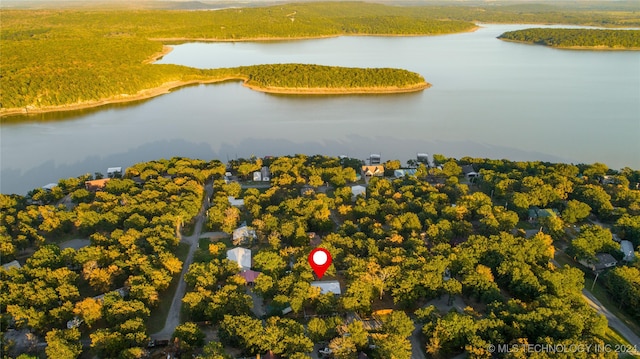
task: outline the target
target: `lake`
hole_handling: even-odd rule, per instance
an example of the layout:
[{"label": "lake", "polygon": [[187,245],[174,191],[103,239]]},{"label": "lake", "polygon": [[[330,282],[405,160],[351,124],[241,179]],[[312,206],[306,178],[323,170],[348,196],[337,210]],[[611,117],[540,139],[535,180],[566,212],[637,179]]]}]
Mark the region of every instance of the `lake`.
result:
[{"label": "lake", "polygon": [[364,159],[371,153],[381,153],[383,159],[413,159],[418,152],[439,153],[459,158],[464,156],[587,163],[602,162],[616,169],[624,167],[640,168],[640,51],[575,51],[499,41],[496,37],[503,32],[536,26],[483,24],[476,32],[432,37],[344,37],[296,41],[279,41],[256,43],[194,43],[178,45],[158,63],[179,64],[203,68],[286,62],[363,67],[398,67],[421,73],[433,87],[419,93],[384,95],[307,96],[272,95],[249,90],[237,82],[186,87],[156,98],[129,104],[109,105],[94,109],[31,116],[27,122],[4,122],[0,128],[0,192],[5,193],[23,193],[47,183],[89,172],[106,172],[107,167],[127,166],[140,161],[177,156],[224,160],[240,157],[304,153],[308,154],[347,155]]}]

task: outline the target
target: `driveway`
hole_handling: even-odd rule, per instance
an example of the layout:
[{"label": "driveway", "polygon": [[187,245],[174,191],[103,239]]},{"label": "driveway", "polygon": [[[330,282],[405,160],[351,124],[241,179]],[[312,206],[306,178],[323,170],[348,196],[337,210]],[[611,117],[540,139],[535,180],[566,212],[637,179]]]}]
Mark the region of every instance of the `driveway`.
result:
[{"label": "driveway", "polygon": [[426,359],[423,348],[420,338],[422,330],[422,325],[417,323],[416,324],[412,334],[409,338],[411,345],[412,354],[411,359]]}]

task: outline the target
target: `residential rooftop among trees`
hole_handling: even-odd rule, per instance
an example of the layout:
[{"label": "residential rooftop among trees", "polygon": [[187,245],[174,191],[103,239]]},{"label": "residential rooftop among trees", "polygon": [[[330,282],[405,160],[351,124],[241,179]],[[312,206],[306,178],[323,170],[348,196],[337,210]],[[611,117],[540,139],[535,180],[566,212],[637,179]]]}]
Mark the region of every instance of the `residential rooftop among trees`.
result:
[{"label": "residential rooftop among trees", "polygon": [[[637,297],[638,261],[625,262],[614,237],[640,245],[640,171],[626,168],[616,172],[601,164],[578,165],[434,156],[433,168],[421,163],[403,177],[357,177],[363,162],[356,159],[297,155],[284,157],[238,159],[228,163],[180,158],[139,163],[127,169],[121,178],[111,178],[101,190],[89,191],[83,185],[92,175],[61,179],[53,189],[36,189],[27,196],[0,195],[2,264],[13,262],[0,271],[0,305],[4,346],[9,353],[74,357],[85,351],[102,358],[135,357],[164,352],[178,357],[225,358],[270,353],[290,358],[306,358],[319,347],[337,358],[351,358],[362,352],[374,358],[411,358],[411,347],[417,345],[430,357],[449,357],[465,351],[473,358],[490,358],[489,344],[528,343],[602,345],[613,342],[606,318],[593,310],[581,296],[587,280],[593,280],[595,273],[578,263],[605,252],[617,259],[618,266],[604,270],[595,284],[623,309],[628,325],[638,327]],[[322,293],[306,260],[315,245],[329,250],[334,260],[322,281],[337,281],[341,294]],[[179,324],[165,320],[180,281],[186,284]],[[249,250],[251,273],[245,272],[226,252],[238,245]],[[231,232],[244,223],[256,233],[232,244]],[[271,170],[270,182],[252,182],[250,174],[266,166]],[[48,345],[30,348],[13,339],[18,332]],[[75,248],[64,245],[70,238],[89,238],[88,245]],[[530,208],[553,209],[548,216],[530,217]],[[366,186],[366,192],[353,196],[354,185]],[[476,177],[463,175],[463,166],[480,174]],[[401,161],[389,161],[384,164],[395,171]],[[424,346],[411,333],[419,327]],[[598,357],[615,358],[616,353],[597,353]],[[229,196],[244,200],[242,205],[229,202]]]}]

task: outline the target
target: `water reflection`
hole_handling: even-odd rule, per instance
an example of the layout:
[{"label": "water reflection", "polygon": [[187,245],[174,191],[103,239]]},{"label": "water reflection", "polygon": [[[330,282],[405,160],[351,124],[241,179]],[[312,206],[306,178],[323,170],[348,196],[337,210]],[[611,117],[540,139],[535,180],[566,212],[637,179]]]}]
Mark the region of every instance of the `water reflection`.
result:
[{"label": "water reflection", "polygon": [[466,141],[457,142],[412,140],[402,139],[385,136],[367,137],[352,135],[343,140],[327,140],[308,142],[296,142],[286,138],[269,139],[247,138],[238,143],[222,142],[218,150],[214,150],[211,144],[203,142],[191,142],[181,139],[156,141],[138,146],[128,151],[101,156],[97,155],[90,155],[82,160],[71,164],[61,163],[54,160],[48,160],[37,166],[24,171],[18,168],[3,168],[0,185],[0,193],[19,193],[24,194],[28,191],[59,179],[89,173],[100,172],[104,174],[108,167],[117,166],[126,167],[139,162],[179,156],[208,160],[215,159],[226,160],[241,157],[273,155],[277,156],[301,153],[308,154],[320,154],[337,156],[343,154],[364,159],[373,150],[381,153],[385,159],[397,158],[405,160],[412,158],[419,152],[432,149],[458,157],[462,157],[472,153],[482,153],[491,158],[501,158],[505,152],[511,160],[525,160],[533,158],[554,162],[573,162],[569,159],[557,157],[542,153],[528,152],[506,147]]},{"label": "water reflection", "polygon": [[474,33],[422,38],[337,38],[297,42],[183,45],[189,52],[177,48],[162,60],[202,67],[219,67],[220,62],[311,62],[332,65],[373,67],[388,66],[404,68],[421,73],[434,86],[420,93],[387,95],[313,96],[272,95],[249,90],[237,82],[191,86],[152,99],[124,104],[113,104],[91,109],[29,116],[26,122],[17,123],[19,116],[3,120],[0,129],[0,191],[22,193],[58,179],[164,157],[183,156],[206,159],[302,153],[352,156],[362,158],[373,152],[382,153],[384,159],[410,159],[418,152],[439,153],[456,157],[464,156],[570,162],[604,162],[613,168],[640,167],[640,52],[566,51],[530,45],[506,43],[494,38],[502,32],[527,27],[523,25],[488,25]]}]

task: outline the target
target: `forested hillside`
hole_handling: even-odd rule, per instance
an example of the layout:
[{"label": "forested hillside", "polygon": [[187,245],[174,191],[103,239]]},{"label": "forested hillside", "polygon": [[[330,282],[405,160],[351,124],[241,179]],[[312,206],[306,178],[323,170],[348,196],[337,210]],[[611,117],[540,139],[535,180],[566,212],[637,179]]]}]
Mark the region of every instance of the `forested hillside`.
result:
[{"label": "forested hillside", "polygon": [[[57,107],[86,106],[96,105],[100,101],[126,101],[162,93],[152,90],[164,85],[165,89],[190,81],[215,81],[228,78],[229,70],[199,70],[180,66],[143,64],[153,55],[162,51],[164,43],[187,41],[191,39],[232,41],[255,39],[294,38],[347,35],[426,35],[451,33],[472,30],[475,26],[472,21],[492,22],[563,23],[609,26],[640,26],[640,17],[630,11],[617,10],[609,11],[536,5],[473,7],[434,6],[405,7],[353,2],[333,2],[329,3],[306,3],[212,11],[116,10],[3,10],[0,38],[2,85],[0,89],[0,115],[8,113],[7,109],[35,111]],[[355,75],[347,72],[347,78],[353,79]],[[321,87],[331,87],[324,82]]]},{"label": "forested hillside", "polygon": [[[348,4],[298,4],[272,7],[200,12],[160,11],[49,11],[4,11],[0,42],[3,59],[0,68],[3,77],[0,92],[0,110],[29,107],[33,110],[49,106],[76,105],[106,99],[125,99],[139,95],[142,90],[155,88],[171,82],[223,80],[238,74],[238,70],[202,70],[172,65],[152,65],[143,63],[153,55],[163,50],[163,43],[152,39],[200,39],[223,40],[287,38],[329,36],[345,34],[438,34],[471,30],[475,25],[460,21],[441,21],[412,14],[406,9],[378,5]],[[349,84],[356,75],[347,70],[340,73]],[[313,82],[324,88],[333,86],[317,79]],[[244,68],[240,77],[250,77],[249,68]],[[376,84],[384,84],[384,79],[376,79]],[[313,77],[315,73],[309,72],[304,75]]]},{"label": "forested hillside", "polygon": [[614,30],[592,29],[564,29],[542,28],[533,28],[508,32],[502,34],[498,38],[506,40],[538,44],[554,47],[565,48],[598,48],[621,49],[640,49],[640,30]]}]

